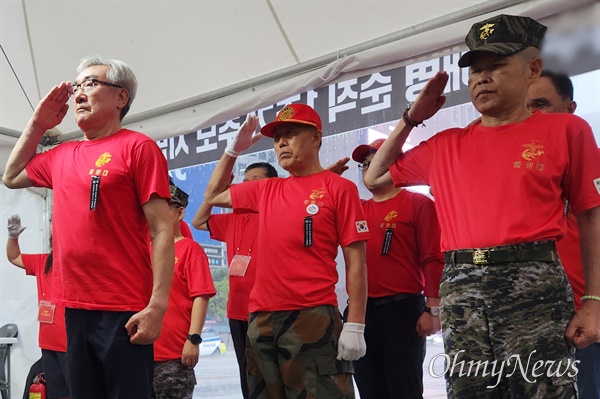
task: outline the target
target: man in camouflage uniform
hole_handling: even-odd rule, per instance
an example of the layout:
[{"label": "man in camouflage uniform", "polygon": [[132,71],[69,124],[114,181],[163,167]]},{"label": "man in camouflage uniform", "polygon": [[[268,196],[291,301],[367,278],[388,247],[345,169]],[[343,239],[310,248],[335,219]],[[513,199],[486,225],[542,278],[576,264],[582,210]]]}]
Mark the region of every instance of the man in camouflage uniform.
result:
[{"label": "man in camouflage uniform", "polygon": [[[526,107],[527,89],[539,76],[542,70],[539,49],[546,27],[529,18],[501,15],[473,25],[466,39],[470,51],[460,58],[459,67],[470,66],[469,89],[473,104],[482,115],[481,120],[466,127],[446,130],[404,153],[401,149],[411,130],[436,113],[445,102],[444,91],[448,78],[447,73],[438,73],[423,89],[413,106],[404,113],[402,120],[376,154],[365,177],[365,183],[369,189],[393,182],[398,186],[430,184],[436,197],[436,206],[442,233],[441,247],[445,252],[445,267],[440,288],[441,316],[447,357],[448,398],[576,398],[574,357],[566,338],[579,348],[600,340],[600,181],[600,165],[595,141],[588,123],[573,115],[530,113]],[[555,250],[555,241],[564,236],[563,197],[568,199],[580,225],[583,261],[587,276],[586,287],[587,299],[574,317],[572,292]]]}]

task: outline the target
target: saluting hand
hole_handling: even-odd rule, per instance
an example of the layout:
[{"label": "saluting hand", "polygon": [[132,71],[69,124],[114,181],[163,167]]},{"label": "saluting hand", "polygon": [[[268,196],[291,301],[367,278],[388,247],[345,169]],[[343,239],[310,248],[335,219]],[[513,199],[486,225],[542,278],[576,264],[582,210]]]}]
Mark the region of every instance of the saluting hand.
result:
[{"label": "saluting hand", "polygon": [[38,104],[33,114],[32,121],[35,126],[44,132],[55,127],[56,126],[61,123],[69,107],[67,103],[70,96],[71,82],[63,82],[57,86],[54,86],[50,91]]},{"label": "saluting hand", "polygon": [[258,126],[259,121],[257,116],[253,114],[248,114],[245,121],[238,132],[234,136],[225,149],[225,153],[234,158],[236,158],[244,151],[248,149],[264,136],[259,133],[253,136],[253,134]]},{"label": "saluting hand", "polygon": [[17,214],[13,214],[15,215],[10,216],[8,220],[8,235],[9,239],[11,239],[16,240],[25,229],[27,227],[22,227],[21,224],[20,216]]},{"label": "saluting hand", "polygon": [[447,99],[443,94],[446,85],[448,81],[448,74],[445,72],[438,72],[433,78],[429,80],[423,89],[422,89],[417,98],[410,108],[408,115],[412,121],[420,122],[428,119],[434,115],[441,108]]}]

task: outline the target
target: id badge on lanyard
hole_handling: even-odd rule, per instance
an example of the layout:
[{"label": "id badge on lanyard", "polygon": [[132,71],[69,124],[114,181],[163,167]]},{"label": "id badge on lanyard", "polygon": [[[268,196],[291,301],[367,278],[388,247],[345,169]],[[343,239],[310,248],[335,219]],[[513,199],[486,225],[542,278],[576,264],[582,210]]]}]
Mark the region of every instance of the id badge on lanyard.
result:
[{"label": "id badge on lanyard", "polygon": [[38,317],[38,321],[41,323],[45,323],[52,324],[53,322],[56,305],[48,301],[42,300],[39,302]]},{"label": "id badge on lanyard", "polygon": [[391,242],[393,234],[393,229],[391,228],[387,228],[386,231],[383,244],[382,246],[381,255],[387,255],[389,252],[391,244]]},{"label": "id badge on lanyard", "polygon": [[248,256],[236,254],[231,261],[229,268],[228,274],[231,276],[238,276],[242,277],[245,276],[249,263],[252,257],[248,255]]}]

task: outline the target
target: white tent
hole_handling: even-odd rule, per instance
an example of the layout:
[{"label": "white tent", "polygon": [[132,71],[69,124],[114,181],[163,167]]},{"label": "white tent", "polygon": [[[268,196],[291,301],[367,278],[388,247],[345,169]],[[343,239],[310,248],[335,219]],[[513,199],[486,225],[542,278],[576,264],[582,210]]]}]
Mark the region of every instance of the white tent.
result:
[{"label": "white tent", "polygon": [[[394,0],[390,1],[292,0],[150,1],[132,0],[120,2],[100,0],[58,1],[50,0],[0,0],[0,151],[0,172],[4,169],[8,154],[32,113],[32,109],[51,87],[63,80],[74,80],[79,59],[85,56],[97,54],[125,60],[136,73],[139,84],[138,94],[124,123],[127,127],[144,132],[156,140],[187,133],[230,119],[296,94],[335,82],[406,64],[427,54],[464,51],[464,35],[473,23],[499,13],[526,15],[537,19],[562,14],[571,9],[588,7],[598,26],[598,0]],[[21,320],[23,339],[35,343],[35,322],[23,315],[24,300],[10,296],[24,293],[29,300],[35,296],[34,283],[13,271],[2,255],[0,274],[0,324]],[[15,212],[43,215],[32,220],[25,240],[36,241],[27,250],[40,250],[46,234],[45,202],[36,193],[24,192],[16,196],[1,186],[2,221]],[[18,343],[13,354],[13,398],[17,398],[30,363],[38,354]],[[68,113],[58,128],[63,134],[58,140],[76,139],[82,135]],[[0,230],[0,242],[6,242],[6,231]]]},{"label": "white tent", "polygon": [[[478,0],[462,1],[282,1],[275,0],[124,2],[82,0],[78,2],[2,0],[0,4],[2,58],[1,62],[0,135],[17,136],[31,116],[32,109],[51,87],[61,81],[75,79],[78,60],[87,55],[99,54],[121,59],[130,64],[139,79],[138,95],[125,122],[157,139],[189,132],[244,113],[294,94],[318,87],[353,74],[365,74],[368,70],[398,63],[434,50],[462,44],[466,32],[472,23],[489,15],[504,12],[541,18],[594,1],[581,0],[571,1]],[[69,114],[57,128],[72,138],[81,135]]]}]

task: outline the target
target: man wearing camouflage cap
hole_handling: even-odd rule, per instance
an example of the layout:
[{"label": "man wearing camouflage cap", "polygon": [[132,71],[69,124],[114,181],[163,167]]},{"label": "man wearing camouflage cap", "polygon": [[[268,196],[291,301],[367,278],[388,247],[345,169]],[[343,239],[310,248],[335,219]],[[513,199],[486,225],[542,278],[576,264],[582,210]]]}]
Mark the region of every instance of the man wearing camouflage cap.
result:
[{"label": "man wearing camouflage cap", "polygon": [[[469,89],[473,104],[482,115],[480,122],[442,132],[405,153],[401,149],[412,128],[434,115],[446,101],[443,92],[449,76],[440,72],[425,86],[413,106],[404,113],[402,120],[376,154],[365,177],[365,182],[370,189],[392,182],[398,186],[429,184],[436,197],[436,206],[442,232],[441,246],[445,253],[445,267],[440,288],[441,318],[447,354],[446,374],[449,398],[575,398],[576,365],[568,341],[579,348],[600,340],[600,176],[597,147],[589,125],[574,115],[531,113],[526,106],[528,86],[538,78],[542,70],[539,49],[546,27],[529,18],[501,15],[473,25],[465,41],[470,49],[458,62],[461,67],[470,66]],[[568,199],[580,224],[582,255],[587,281],[582,309],[574,316],[572,292],[555,251],[555,241],[564,236],[563,197]]]},{"label": "man wearing camouflage cap", "polygon": [[175,256],[173,279],[169,296],[168,308],[165,314],[161,334],[154,344],[154,361],[153,398],[158,399],[172,398],[191,399],[196,383],[194,369],[199,357],[199,346],[202,341],[201,335],[206,317],[210,297],[216,294],[212,279],[206,254],[200,245],[192,239],[183,236],[180,229],[180,223],[183,219],[189,196],[171,181],[170,186],[171,201],[169,205],[170,215],[174,238]]}]

